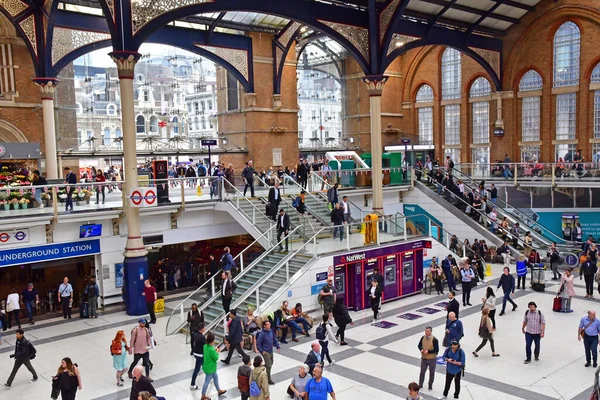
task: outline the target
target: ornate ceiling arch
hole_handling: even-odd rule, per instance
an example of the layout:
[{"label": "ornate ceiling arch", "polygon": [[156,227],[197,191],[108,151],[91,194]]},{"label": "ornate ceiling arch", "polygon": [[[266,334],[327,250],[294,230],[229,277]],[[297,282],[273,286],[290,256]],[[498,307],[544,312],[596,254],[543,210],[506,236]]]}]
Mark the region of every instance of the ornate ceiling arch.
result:
[{"label": "ornate ceiling arch", "polygon": [[11,143],[24,143],[29,142],[27,138],[19,128],[9,122],[5,120],[0,119],[0,142]]}]

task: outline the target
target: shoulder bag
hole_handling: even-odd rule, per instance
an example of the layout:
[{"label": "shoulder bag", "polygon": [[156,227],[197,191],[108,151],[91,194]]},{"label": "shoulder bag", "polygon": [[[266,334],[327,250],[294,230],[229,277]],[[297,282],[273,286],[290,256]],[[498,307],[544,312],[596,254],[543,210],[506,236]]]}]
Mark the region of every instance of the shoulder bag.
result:
[{"label": "shoulder bag", "polygon": [[585,337],[585,330],[595,321],[591,321],[581,330],[580,335],[582,339]]}]

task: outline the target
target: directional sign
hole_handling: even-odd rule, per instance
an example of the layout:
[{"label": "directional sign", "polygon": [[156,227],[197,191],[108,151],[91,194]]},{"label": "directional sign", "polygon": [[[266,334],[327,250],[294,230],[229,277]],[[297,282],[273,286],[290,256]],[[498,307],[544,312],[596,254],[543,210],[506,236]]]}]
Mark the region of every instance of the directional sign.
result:
[{"label": "directional sign", "polygon": [[0,231],[0,245],[14,244],[21,243],[25,243],[29,242],[29,230],[26,228],[15,230],[8,230]]},{"label": "directional sign", "polygon": [[410,142],[410,139],[401,139],[401,144],[406,145],[410,144],[411,140]]},{"label": "directional sign", "polygon": [[210,140],[205,139],[201,140],[201,145],[204,146],[216,146],[217,144],[217,140]]},{"label": "directional sign", "polygon": [[129,199],[129,205],[133,207],[139,208],[152,207],[157,205],[157,196],[155,187],[139,187],[133,189],[130,194]]}]

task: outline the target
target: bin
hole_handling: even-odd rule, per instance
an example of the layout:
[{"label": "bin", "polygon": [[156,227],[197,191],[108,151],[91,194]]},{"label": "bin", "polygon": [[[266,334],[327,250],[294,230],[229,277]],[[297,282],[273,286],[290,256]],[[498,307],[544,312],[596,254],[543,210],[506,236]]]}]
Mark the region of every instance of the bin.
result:
[{"label": "bin", "polygon": [[366,245],[370,244],[377,243],[377,230],[378,232],[377,226],[378,216],[375,214],[368,214],[365,218],[365,231],[364,244]]}]

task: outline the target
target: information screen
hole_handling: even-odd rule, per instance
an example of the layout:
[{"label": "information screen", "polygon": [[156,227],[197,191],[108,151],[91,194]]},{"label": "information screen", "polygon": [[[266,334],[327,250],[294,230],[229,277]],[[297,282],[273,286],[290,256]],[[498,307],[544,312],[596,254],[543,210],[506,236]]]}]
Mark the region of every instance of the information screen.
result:
[{"label": "information screen", "polygon": [[91,225],[84,225],[80,226],[80,233],[79,237],[81,238],[85,238],[96,237],[101,236],[102,232],[102,225],[100,224],[95,224]]}]

